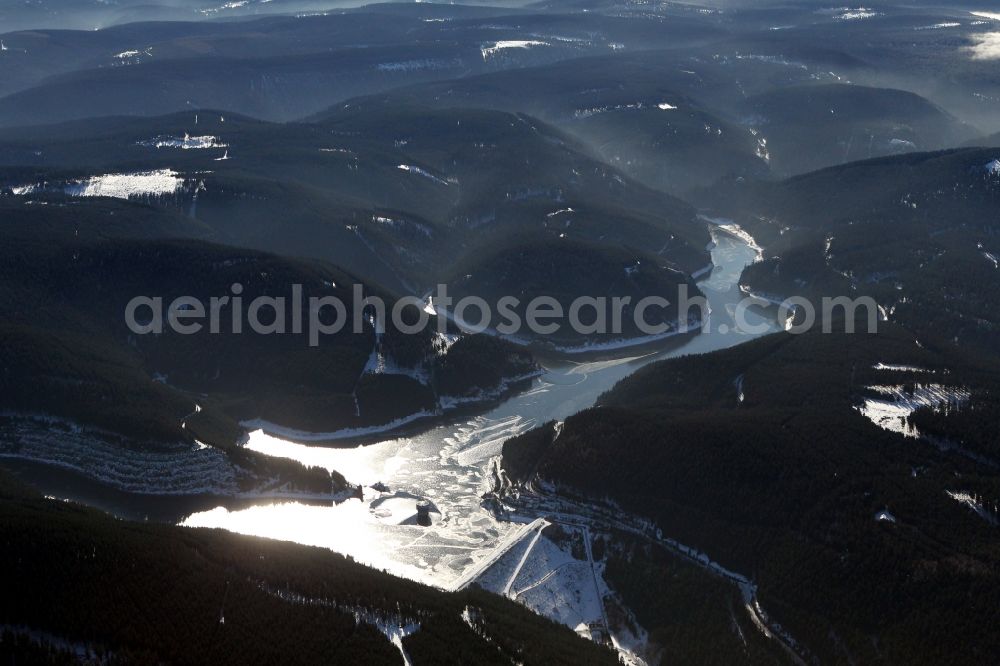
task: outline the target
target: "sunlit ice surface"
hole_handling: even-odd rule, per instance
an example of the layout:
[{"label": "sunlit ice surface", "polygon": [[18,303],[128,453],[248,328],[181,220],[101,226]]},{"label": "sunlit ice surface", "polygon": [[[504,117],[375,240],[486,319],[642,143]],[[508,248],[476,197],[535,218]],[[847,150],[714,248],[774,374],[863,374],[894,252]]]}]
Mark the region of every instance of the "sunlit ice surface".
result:
[{"label": "sunlit ice surface", "polygon": [[353,498],[336,507],[311,505],[294,502],[259,505],[232,511],[222,507],[194,514],[183,521],[183,525],[194,527],[217,527],[238,533],[266,537],[309,545],[324,547],[346,554],[365,564],[416,580],[428,580],[419,567],[407,566],[388,557],[386,553],[401,545],[392,543],[392,533],[380,534],[376,525],[371,524],[367,504]]},{"label": "sunlit ice surface", "polygon": [[[415,580],[447,588],[479,559],[486,558],[517,525],[497,521],[481,505],[481,495],[489,488],[482,471],[489,458],[498,453],[504,439],[526,429],[531,424],[521,420],[492,424],[483,416],[456,428],[436,428],[420,437],[395,439],[362,447],[339,449],[295,444],[255,430],[246,446],[256,451],[338,471],[351,482],[362,484],[364,497],[322,506],[296,502],[280,502],[231,511],[221,507],[188,516],[182,523],[189,526],[218,527],[237,532],[330,548],[366,564]],[[415,522],[416,504],[422,497],[433,504],[432,525],[425,527]],[[376,484],[389,488],[384,492],[371,487]]]}]

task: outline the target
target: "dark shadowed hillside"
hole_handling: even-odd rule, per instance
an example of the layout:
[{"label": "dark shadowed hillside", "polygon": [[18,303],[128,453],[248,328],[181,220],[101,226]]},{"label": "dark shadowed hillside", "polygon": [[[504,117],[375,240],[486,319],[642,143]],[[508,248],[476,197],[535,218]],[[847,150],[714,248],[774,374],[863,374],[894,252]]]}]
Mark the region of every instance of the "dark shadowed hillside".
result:
[{"label": "dark shadowed hillside", "polygon": [[742,282],[754,290],[779,295],[872,295],[882,307],[882,315],[911,329],[923,340],[933,339],[995,351],[997,340],[996,314],[998,301],[996,262],[997,211],[1000,206],[1000,176],[994,166],[1000,152],[988,149],[969,149],[938,153],[928,153],[866,161],[819,171],[775,184],[740,182],[727,184],[705,197],[748,229],[766,249],[771,258],[746,270]]},{"label": "dark shadowed hillside", "polygon": [[[622,511],[650,519],[663,534],[750,578],[759,588],[759,603],[803,648],[798,651],[822,662],[841,660],[935,663],[953,658],[981,662],[999,638],[978,624],[959,620],[968,604],[987,615],[994,613],[997,569],[995,528],[998,494],[995,446],[939,454],[937,446],[972,445],[995,416],[990,405],[1000,389],[996,365],[982,367],[976,358],[921,349],[901,330],[887,324],[879,335],[775,335],[726,352],[683,358],[646,367],[602,397],[597,407],[568,419],[560,431],[514,439],[505,444],[504,457],[542,496],[604,498]],[[918,400],[929,391],[974,396],[970,402],[929,402],[952,426],[938,443],[901,435],[900,421],[872,422],[881,406]],[[621,591],[649,615],[654,602],[631,587]],[[979,515],[956,498],[967,492],[983,508]],[[903,386],[896,399],[885,392],[895,382]],[[944,607],[951,621],[941,621],[938,614]]]},{"label": "dark shadowed hillside", "polygon": [[[16,663],[61,663],[82,653],[95,655],[103,663],[261,663],[347,663],[398,664],[402,653],[417,663],[460,663],[505,664],[514,659],[526,664],[614,664],[612,652],[577,637],[570,631],[498,597],[475,590],[448,594],[384,574],[322,549],[203,530],[122,522],[80,506],[46,499],[15,485],[5,473],[0,480],[0,526],[5,538],[0,548],[5,590],[0,612],[5,628],[0,641],[0,652]],[[63,637],[62,648],[41,648],[51,636]],[[399,644],[389,642],[393,632],[405,636]],[[461,619],[471,611],[476,619],[470,624]]]}]

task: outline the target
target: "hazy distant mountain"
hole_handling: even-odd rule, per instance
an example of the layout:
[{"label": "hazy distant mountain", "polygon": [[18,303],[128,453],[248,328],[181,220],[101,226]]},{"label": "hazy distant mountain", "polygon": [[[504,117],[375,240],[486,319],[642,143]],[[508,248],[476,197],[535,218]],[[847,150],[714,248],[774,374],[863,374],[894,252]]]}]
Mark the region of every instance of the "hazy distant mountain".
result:
[{"label": "hazy distant mountain", "polygon": [[[385,335],[376,337],[372,321],[356,334],[347,325],[341,333],[310,343],[305,320],[298,335],[240,335],[229,324],[231,313],[215,335],[205,323],[201,334],[136,335],[125,327],[126,304],[136,295],[157,294],[167,305],[180,295],[208,299],[229,294],[232,284],[240,284],[247,303],[261,294],[283,297],[291,308],[291,284],[301,285],[304,308],[311,296],[336,296],[353,313],[356,278],[334,267],[180,238],[209,235],[205,227],[169,212],[107,199],[64,200],[53,196],[44,207],[37,199],[24,204],[3,197],[5,235],[2,297],[5,304],[3,400],[11,409],[66,418],[141,442],[191,442],[194,437],[228,451],[241,436],[238,420],[262,418],[296,428],[329,431],[379,425],[438,409],[439,393],[455,397],[499,391],[503,378],[528,375],[534,368],[530,355],[498,340],[451,340],[452,357],[436,337],[434,321],[419,335],[404,335],[387,321]],[[462,365],[463,353],[492,370],[472,377]],[[393,296],[378,285],[364,284],[364,295]],[[82,344],[90,351],[75,358],[71,351]],[[44,301],[45,308],[33,311],[32,302]],[[247,365],[249,355],[260,361]],[[195,411],[193,394],[201,406]]]},{"label": "hazy distant mountain", "polygon": [[902,91],[843,85],[780,88],[748,99],[743,106],[743,112],[766,138],[772,168],[780,173],[791,174],[814,170],[826,166],[886,155],[929,150],[959,145],[979,133],[915,94]]},{"label": "hazy distant mountain", "polygon": [[[57,32],[46,30],[3,34],[4,51],[0,51],[0,91],[9,96],[0,100],[0,124],[22,125],[108,115],[154,115],[191,108],[215,108],[276,120],[301,118],[347,98],[410,83],[534,65],[623,49],[645,49],[668,43],[674,46],[697,44],[720,34],[719,29],[687,20],[633,23],[611,15],[519,14],[496,8],[489,15],[459,7],[409,11],[406,7],[375,7],[354,12],[300,17],[275,17],[244,21],[132,24],[97,31]],[[59,103],[68,95],[77,101],[72,107]]]},{"label": "hazy distant mountain", "polygon": [[211,21],[284,13],[290,15],[314,12],[325,12],[335,8],[355,7],[364,3],[347,0],[334,0],[325,2],[317,0],[239,0],[232,2],[221,0],[164,0],[149,2],[145,0],[37,0],[33,2],[11,3],[0,9],[0,20],[6,30],[28,30],[42,28],[95,30],[125,23],[155,21]]}]

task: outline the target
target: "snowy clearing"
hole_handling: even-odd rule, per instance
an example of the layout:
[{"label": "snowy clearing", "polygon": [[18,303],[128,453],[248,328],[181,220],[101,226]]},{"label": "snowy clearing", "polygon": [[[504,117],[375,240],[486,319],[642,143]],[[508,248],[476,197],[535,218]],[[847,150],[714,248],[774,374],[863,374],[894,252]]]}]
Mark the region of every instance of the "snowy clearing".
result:
[{"label": "snowy clearing", "polygon": [[138,145],[149,147],[162,148],[174,148],[187,150],[196,149],[228,148],[228,144],[223,143],[218,137],[212,136],[191,136],[185,133],[183,137],[179,137],[163,136],[148,140],[138,142]]},{"label": "snowy clearing", "polygon": [[921,435],[909,421],[909,417],[917,410],[926,407],[938,408],[943,405],[967,402],[971,393],[965,388],[949,387],[939,384],[915,385],[911,393],[904,385],[881,385],[868,387],[869,390],[878,393],[880,397],[867,397],[863,404],[854,408],[879,427],[909,437],[915,438]]},{"label": "snowy clearing", "polygon": [[10,187],[11,192],[15,195],[24,196],[48,190],[61,191],[70,196],[79,197],[106,197],[128,199],[136,197],[159,196],[175,194],[183,187],[184,178],[170,168],[161,170],[120,174],[104,174],[66,183],[60,186],[50,187],[48,183],[39,183]]},{"label": "snowy clearing", "polygon": [[169,169],[163,169],[154,171],[125,174],[107,174],[93,177],[65,186],[65,192],[71,196],[88,197],[109,197],[123,199],[146,196],[159,196],[173,194],[180,190],[184,181],[177,172]]},{"label": "snowy clearing", "polygon": [[881,363],[881,362],[871,366],[875,370],[881,371],[900,372],[933,373],[933,371],[923,368],[915,366],[902,365]]},{"label": "snowy clearing", "polygon": [[968,492],[946,491],[946,494],[952,499],[966,505],[981,518],[991,525],[998,526],[998,518],[995,511],[991,512],[979,501]]},{"label": "snowy clearing", "polygon": [[491,46],[481,48],[482,57],[485,60],[503,51],[511,49],[528,49],[538,46],[550,46],[547,42],[535,40],[505,40],[496,42]]}]

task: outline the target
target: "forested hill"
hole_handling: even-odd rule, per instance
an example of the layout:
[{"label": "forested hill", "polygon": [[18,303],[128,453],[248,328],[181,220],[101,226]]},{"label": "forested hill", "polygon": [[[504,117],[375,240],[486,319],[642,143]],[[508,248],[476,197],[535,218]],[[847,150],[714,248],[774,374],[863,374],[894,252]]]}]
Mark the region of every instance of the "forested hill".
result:
[{"label": "forested hill", "polygon": [[[504,461],[524,481],[534,472],[564,494],[612,500],[619,511],[651,519],[664,534],[755,580],[763,608],[822,663],[844,661],[860,663],[984,663],[999,648],[1000,556],[996,535],[1000,489],[996,473],[1000,453],[995,444],[1000,375],[996,364],[954,352],[922,349],[906,331],[887,323],[877,335],[776,334],[724,352],[676,359],[647,366],[600,399],[599,406],[567,419],[561,430],[537,431],[505,443]],[[652,616],[648,601],[626,599],[641,620]]]},{"label": "forested hill", "polygon": [[[530,353],[490,336],[439,336],[433,317],[419,334],[405,335],[389,321],[380,336],[369,319],[353,332],[354,284],[392,304],[392,294],[323,262],[290,258],[183,238],[209,234],[195,221],[140,203],[98,198],[47,200],[45,204],[0,199],[4,238],[0,250],[0,402],[0,455],[65,467],[118,489],[141,493],[220,494],[294,492],[329,495],[349,491],[346,480],[337,472],[253,453],[241,447],[247,420],[263,419],[282,426],[316,432],[379,427],[440,413],[442,399],[470,402],[496,399],[537,369]],[[233,285],[240,285],[243,304],[237,317],[232,304],[222,309],[216,333],[206,316],[198,333],[183,335],[169,326],[167,308],[178,297],[197,297],[209,313],[212,298],[233,297]],[[309,297],[340,298],[348,320],[337,334],[319,334],[311,346]],[[248,325],[249,304],[259,296],[286,298],[283,335],[254,333]],[[163,333],[136,334],[127,326],[126,305],[138,295],[162,299]],[[302,286],[302,332],[295,333],[292,285]],[[138,323],[151,322],[155,314],[142,307],[134,317]],[[264,307],[259,322],[273,324],[276,312]],[[326,326],[335,320],[333,308],[326,308],[319,319]],[[242,334],[231,323],[241,319]]]},{"label": "forested hill", "polygon": [[459,259],[472,263],[478,255],[517,236],[530,243],[557,238],[592,242],[608,248],[629,247],[637,255],[651,254],[688,274],[702,268],[710,261],[704,246],[711,240],[689,204],[638,183],[596,157],[586,145],[528,115],[470,109],[432,110],[416,103],[357,110],[338,106],[316,123],[265,123],[218,110],[138,119],[94,119],[53,126],[0,130],[0,192],[9,187],[15,198],[41,199],[75,184],[117,176],[169,172],[177,184],[165,196],[145,197],[148,204],[187,214],[212,231],[217,242],[290,255],[318,258],[396,291],[422,293],[446,277]]},{"label": "forested hill", "polygon": [[[417,104],[365,107],[339,105],[314,123],[267,123],[224,112],[177,113],[155,118],[92,119],[45,127],[0,130],[0,194],[15,202],[42,201],[87,187],[100,188],[109,196],[127,196],[170,213],[190,215],[199,232],[222,244],[327,261],[360,278],[399,293],[423,294],[455,276],[459,267],[481,280],[497,278],[480,260],[503,249],[515,263],[518,253],[543,243],[587,243],[595,247],[590,260],[597,269],[624,275],[624,267],[638,261],[692,274],[709,264],[709,234],[690,205],[629,178],[623,171],[602,161],[589,146],[531,116],[480,109],[433,109]],[[110,183],[140,184],[155,177],[164,189],[156,193],[111,191]],[[555,288],[573,293],[576,281],[564,273],[552,277]],[[613,295],[605,290],[595,293],[576,290],[575,295]]]},{"label": "forested hill", "polygon": [[1000,347],[1000,274],[997,261],[1000,251],[1000,149],[974,148],[882,158],[833,167],[776,183],[730,181],[705,194],[701,201],[745,227],[765,249],[766,260],[748,268],[740,282],[754,290],[782,297],[801,295],[816,299],[822,296],[872,296],[882,307],[882,315],[914,331],[925,344],[929,339],[977,348],[981,353],[994,354]]},{"label": "forested hill", "polygon": [[[379,425],[437,407],[434,378],[440,368],[444,391],[457,397],[497,389],[505,377],[522,376],[534,368],[530,355],[501,341],[470,337],[455,344],[457,354],[443,367],[447,352],[432,320],[419,334],[405,335],[389,322],[379,339],[370,320],[355,334],[349,321],[335,334],[317,335],[314,347],[309,339],[308,298],[335,296],[353,321],[354,284],[392,304],[393,294],[327,264],[178,238],[155,238],[155,232],[198,225],[146,206],[96,199],[34,207],[0,199],[5,219],[0,302],[8,316],[2,324],[4,369],[0,389],[10,410],[64,417],[140,439],[191,440],[183,424],[185,415],[195,411],[188,426],[197,438],[219,447],[230,447],[240,435],[235,420],[262,418],[298,428],[323,431]],[[206,318],[198,334],[179,334],[164,323],[164,334],[137,335],[126,327],[125,306],[136,296],[159,297],[165,309],[176,297],[195,297],[207,308],[212,297],[231,296],[234,283],[240,285],[244,305],[259,296],[284,297],[284,336],[251,332],[245,311],[235,318],[232,307],[224,308],[215,334]],[[300,333],[294,333],[291,286],[301,285],[304,305]],[[491,370],[474,377],[468,351],[476,350],[475,368]],[[334,313],[330,307],[320,317],[323,324],[333,324]],[[238,333],[231,322],[239,318],[247,334]],[[275,314],[268,309],[259,319],[270,324]],[[139,312],[143,321],[153,313]]]},{"label": "forested hill", "polygon": [[879,156],[918,150],[934,150],[958,145],[978,134],[977,130],[961,122],[919,95],[907,91],[839,84],[793,86],[772,90],[746,100],[742,109],[747,116],[759,119],[768,138],[768,149],[773,158],[770,164],[775,173],[785,175],[802,173],[824,167]]},{"label": "forested hill", "polygon": [[5,663],[46,664],[79,663],[80,654],[92,655],[92,663],[117,664],[399,664],[403,657],[384,632],[403,632],[402,648],[414,664],[617,664],[613,653],[501,597],[474,590],[448,594],[365,567],[327,550],[209,530],[122,522],[97,511],[35,495],[3,474],[0,478],[0,619],[0,655]]}]

